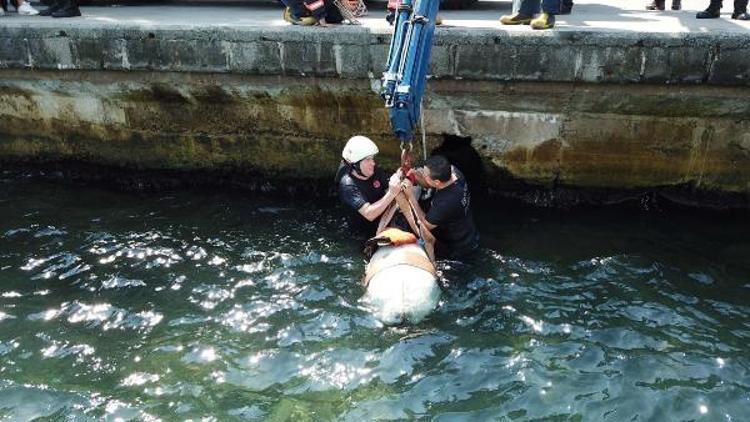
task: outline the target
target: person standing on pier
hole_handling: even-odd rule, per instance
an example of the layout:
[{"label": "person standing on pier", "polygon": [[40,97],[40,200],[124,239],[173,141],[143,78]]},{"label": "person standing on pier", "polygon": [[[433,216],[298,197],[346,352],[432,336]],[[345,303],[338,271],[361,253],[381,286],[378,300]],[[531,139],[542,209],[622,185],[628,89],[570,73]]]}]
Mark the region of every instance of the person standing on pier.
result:
[{"label": "person standing on pier", "polygon": [[[722,0],[711,0],[709,5],[706,10],[697,13],[696,18],[699,19],[711,19],[720,17],[720,11],[722,7]],[[747,13],[748,0],[734,0],[734,11],[731,16],[731,19],[747,21],[750,20],[750,14]]]},{"label": "person standing on pier", "polygon": [[533,29],[549,29],[554,27],[555,21],[555,15],[560,14],[560,0],[521,0],[519,12],[511,15],[505,15],[500,18],[500,22],[504,25],[509,25],[530,24]]},{"label": "person standing on pier", "polygon": [[[558,14],[564,15],[568,15],[572,13],[572,10],[574,5],[574,1],[572,0],[562,0],[561,3],[560,9],[560,13]],[[680,0],[676,0],[674,1],[678,1]]]},{"label": "person standing on pier", "polygon": [[33,8],[28,1],[20,0],[10,1],[2,0],[2,9],[0,9],[0,16],[4,15],[10,5],[13,5],[19,15],[26,15],[30,16],[39,14],[39,11]]},{"label": "person standing on pier", "polygon": [[[646,6],[646,10],[657,10],[661,11],[665,10],[666,6],[666,0],[653,0],[650,4]],[[671,9],[676,11],[681,9],[681,0],[672,0]]]},{"label": "person standing on pier", "polygon": [[368,238],[374,235],[377,227],[379,218],[393,201],[400,190],[400,176],[397,172],[388,179],[385,172],[376,166],[375,157],[379,150],[375,143],[365,136],[354,136],[348,140],[342,152],[342,161],[337,172],[335,180],[338,187],[339,200],[352,211],[352,223],[359,232],[366,234]]}]

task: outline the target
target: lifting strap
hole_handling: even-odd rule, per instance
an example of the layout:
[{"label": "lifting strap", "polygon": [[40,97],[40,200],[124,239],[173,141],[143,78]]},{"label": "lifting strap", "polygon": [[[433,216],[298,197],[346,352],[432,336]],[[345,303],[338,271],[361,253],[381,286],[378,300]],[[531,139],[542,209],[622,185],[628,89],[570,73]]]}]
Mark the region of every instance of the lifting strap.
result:
[{"label": "lifting strap", "polygon": [[410,141],[408,144],[408,149],[404,147],[403,142],[401,145],[400,169],[402,170],[403,175],[407,178],[414,184],[416,183],[416,177],[414,174],[408,175],[409,171],[412,167],[412,163],[413,159],[412,152],[413,145]]},{"label": "lifting strap", "polygon": [[[407,175],[407,174],[411,168],[412,158],[411,152],[412,146],[412,142],[408,142],[409,148],[405,148],[403,141],[400,146],[401,151],[400,160],[400,169],[403,175]],[[378,235],[384,230],[394,217],[395,213],[398,209],[397,203],[394,200],[384,212],[381,217],[376,233]],[[416,181],[416,177],[413,175],[408,179],[414,184]],[[414,226],[412,229],[418,234]]]},{"label": "lifting strap", "polygon": [[399,249],[399,253],[388,253],[384,255],[377,261],[371,261],[367,266],[365,277],[363,280],[363,285],[368,286],[371,279],[382,270],[399,265],[407,265],[421,269],[437,277],[436,269],[434,263],[426,256],[422,253],[418,252],[418,249],[408,248]]},{"label": "lifting strap", "polygon": [[388,224],[390,223],[394,216],[396,211],[398,210],[398,205],[394,200],[386,209],[382,215],[378,226],[376,230],[376,236],[386,229]]},{"label": "lifting strap", "polygon": [[435,263],[434,250],[435,238],[419,218],[419,215],[416,210],[417,205],[412,203],[410,197],[402,190],[396,196],[395,200],[386,210],[382,216],[376,233],[379,234],[386,228],[393,218],[397,209],[400,209],[406,218],[409,225],[419,239],[422,239],[424,243],[423,246],[431,262]]},{"label": "lifting strap", "polygon": [[[434,268],[435,258],[434,252],[435,238],[419,217],[418,204],[414,204],[410,195],[405,192],[406,188],[402,185],[400,190],[395,199],[382,214],[376,233],[376,237],[386,230],[395,215],[396,211],[400,209],[402,213],[406,218],[411,229],[421,241],[419,243],[424,249],[429,259],[430,266]],[[416,177],[414,174],[408,175],[412,167],[412,152],[413,146],[412,142],[402,142],[400,146],[401,151],[400,162],[400,169],[403,175],[407,178],[414,184],[416,183]],[[366,247],[367,254],[371,255],[374,251],[374,247],[368,251]],[[425,147],[423,138],[423,148]]]}]

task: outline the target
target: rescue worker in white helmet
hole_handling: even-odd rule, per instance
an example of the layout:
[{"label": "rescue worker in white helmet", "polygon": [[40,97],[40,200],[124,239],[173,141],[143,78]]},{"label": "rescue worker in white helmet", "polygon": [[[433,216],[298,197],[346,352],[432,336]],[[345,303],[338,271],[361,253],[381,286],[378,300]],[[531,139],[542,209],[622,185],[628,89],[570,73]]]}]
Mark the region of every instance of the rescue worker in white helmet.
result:
[{"label": "rescue worker in white helmet", "polygon": [[374,235],[377,227],[379,218],[395,198],[400,188],[400,175],[397,171],[388,179],[384,171],[376,166],[375,156],[379,151],[374,142],[365,136],[354,136],[348,140],[342,152],[342,161],[337,172],[336,179],[340,201],[353,211],[352,221],[355,228],[370,237]]}]

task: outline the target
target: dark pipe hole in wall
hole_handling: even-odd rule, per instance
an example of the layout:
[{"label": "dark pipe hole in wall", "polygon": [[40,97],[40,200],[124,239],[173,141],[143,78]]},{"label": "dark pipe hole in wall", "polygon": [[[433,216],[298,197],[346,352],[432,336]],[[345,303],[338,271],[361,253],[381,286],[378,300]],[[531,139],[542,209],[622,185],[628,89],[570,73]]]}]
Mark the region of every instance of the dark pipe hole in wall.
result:
[{"label": "dark pipe hole in wall", "polygon": [[472,138],[449,134],[443,134],[443,141],[441,145],[431,151],[431,155],[442,155],[454,166],[458,168],[464,175],[468,183],[473,198],[482,198],[486,192],[485,170],[480,156],[476,150],[472,147]]}]

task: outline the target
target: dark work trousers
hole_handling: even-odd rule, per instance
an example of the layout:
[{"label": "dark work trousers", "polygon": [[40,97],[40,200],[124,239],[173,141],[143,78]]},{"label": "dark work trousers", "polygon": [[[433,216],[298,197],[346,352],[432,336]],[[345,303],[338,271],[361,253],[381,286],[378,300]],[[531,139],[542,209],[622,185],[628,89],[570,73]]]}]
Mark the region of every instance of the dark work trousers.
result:
[{"label": "dark work trousers", "polygon": [[[313,15],[306,6],[304,0],[280,0],[285,6],[289,8],[295,17],[299,18]],[[344,20],[340,12],[331,0],[325,0],[325,7],[324,11],[320,17],[325,17],[328,23],[340,23]]]},{"label": "dark work trousers", "polygon": [[522,0],[519,11],[520,14],[528,16],[532,16],[542,12],[554,15],[559,14],[560,10],[560,0]]},{"label": "dark work trousers", "polygon": [[[734,13],[738,14],[742,13],[746,13],[747,11],[748,0],[734,0]],[[720,10],[723,6],[721,0],[711,0],[710,5],[709,3],[709,8],[716,8],[716,10]]]}]

